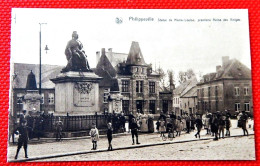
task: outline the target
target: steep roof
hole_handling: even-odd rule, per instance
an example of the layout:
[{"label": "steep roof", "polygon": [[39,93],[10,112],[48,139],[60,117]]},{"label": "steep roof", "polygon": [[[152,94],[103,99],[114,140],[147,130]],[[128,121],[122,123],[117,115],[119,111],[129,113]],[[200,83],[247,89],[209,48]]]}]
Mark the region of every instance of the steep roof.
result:
[{"label": "steep roof", "polygon": [[251,79],[251,70],[246,66],[236,59],[231,59],[230,61],[229,59],[225,65],[226,66],[222,66],[214,73],[210,73],[203,76],[203,80],[200,81],[200,83],[205,83],[216,80],[223,79]]},{"label": "steep roof", "polygon": [[192,77],[183,83],[176,87],[177,88],[173,91],[174,95],[179,95],[181,96],[187,92],[197,84],[198,82],[195,76]]},{"label": "steep roof", "polygon": [[125,62],[128,56],[128,54],[124,53],[108,52],[110,51],[106,52],[107,57],[112,65],[114,67],[120,63],[124,62],[124,60]]},{"label": "steep roof", "polygon": [[[14,63],[14,73],[12,73],[14,80],[13,78],[13,82],[14,88],[26,88],[27,78],[29,73],[32,71],[35,75],[37,87],[39,87],[39,64],[30,64],[18,63]],[[63,67],[64,66],[51,65],[43,64],[42,67],[42,88],[53,88],[55,87],[54,83],[49,79],[55,77],[59,74]]]},{"label": "steep roof", "polygon": [[94,71],[97,75],[103,78],[100,82],[99,85],[99,86],[104,87],[110,87],[110,90],[113,91],[119,91],[119,87],[118,82],[115,77],[116,77],[116,71],[110,62],[105,54],[106,53],[103,53],[100,58],[96,68]]},{"label": "steep roof", "polygon": [[183,98],[196,97],[197,97],[197,86],[195,86],[193,87],[187,91],[188,92],[181,94],[183,95],[179,97]]},{"label": "steep roof", "polygon": [[131,45],[129,53],[127,59],[126,64],[129,65],[147,65],[144,60],[144,57],[143,56],[138,42],[133,41]]}]

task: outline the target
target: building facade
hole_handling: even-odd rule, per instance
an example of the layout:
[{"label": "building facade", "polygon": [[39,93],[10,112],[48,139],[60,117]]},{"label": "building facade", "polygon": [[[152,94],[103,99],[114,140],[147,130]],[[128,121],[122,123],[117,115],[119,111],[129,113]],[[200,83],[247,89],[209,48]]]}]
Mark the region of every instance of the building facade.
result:
[{"label": "building facade", "polygon": [[125,114],[129,114],[131,111],[133,114],[140,113],[148,114],[149,113],[156,114],[160,113],[159,104],[159,74],[155,73],[152,69],[151,65],[146,64],[140,48],[138,42],[132,42],[132,44],[126,61],[118,64],[116,68],[117,72],[117,78],[119,86],[120,91],[122,96],[122,109]]},{"label": "building facade", "polygon": [[188,91],[181,96],[180,97],[180,109],[189,114],[189,115],[192,114],[196,114],[198,110],[198,107],[197,102],[198,104],[197,97],[197,87],[195,86],[193,87]]},{"label": "building facade", "polygon": [[198,108],[201,113],[210,112],[222,111],[227,110],[233,115],[237,114],[240,111],[248,111],[252,113],[253,108],[252,95],[252,87],[251,74],[251,70],[236,59],[229,59],[229,57],[222,57],[222,66],[216,66],[216,72],[208,74],[203,76],[203,80],[202,80],[197,84],[198,88],[197,90],[198,100]]},{"label": "building facade", "polygon": [[185,108],[185,103],[181,103],[184,101],[180,98],[184,95],[194,87],[195,87],[198,82],[197,81],[196,77],[194,76],[193,76],[189,79],[188,79],[183,83],[178,86],[177,86],[175,90],[173,90],[173,112],[178,116],[182,115],[185,112],[183,108]]}]

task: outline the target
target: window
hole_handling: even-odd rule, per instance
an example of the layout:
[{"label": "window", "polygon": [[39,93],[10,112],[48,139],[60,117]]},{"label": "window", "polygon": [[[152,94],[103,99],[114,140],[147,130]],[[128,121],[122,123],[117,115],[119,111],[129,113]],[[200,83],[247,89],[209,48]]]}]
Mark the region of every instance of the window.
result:
[{"label": "window", "polygon": [[240,111],[240,103],[235,103],[235,111]]},{"label": "window", "polygon": [[215,86],[215,95],[217,98],[218,94],[218,86]]},{"label": "window", "polygon": [[142,68],[142,74],[146,73],[145,72],[145,68]]},{"label": "window", "polygon": [[55,104],[54,103],[54,93],[49,93],[48,96],[48,103],[51,105]]},{"label": "window", "polygon": [[250,103],[246,102],[245,104],[244,102],[244,110],[246,111],[250,111]]},{"label": "window", "polygon": [[129,81],[127,80],[122,80],[122,92],[129,92]]},{"label": "window", "polygon": [[249,95],[249,88],[248,87],[244,87],[244,95],[247,96]]},{"label": "window", "polygon": [[103,103],[108,103],[109,89],[104,89],[104,98]]},{"label": "window", "polygon": [[136,81],[136,92],[141,93],[143,92],[143,81]]},{"label": "window", "polygon": [[124,114],[127,115],[129,114],[129,100],[122,100],[122,109]]},{"label": "window", "polygon": [[44,104],[44,93],[42,93],[41,96],[41,104]]},{"label": "window", "polygon": [[212,96],[211,95],[211,89],[212,88],[208,87],[208,97]]},{"label": "window", "polygon": [[235,92],[235,96],[239,96],[240,95],[240,91],[239,87],[236,87],[234,88]]},{"label": "window", "polygon": [[202,88],[201,91],[201,96],[204,97],[204,88]]},{"label": "window", "polygon": [[155,82],[149,82],[149,93],[155,93]]},{"label": "window", "polygon": [[140,71],[139,70],[138,66],[137,68],[136,66],[136,72]]}]

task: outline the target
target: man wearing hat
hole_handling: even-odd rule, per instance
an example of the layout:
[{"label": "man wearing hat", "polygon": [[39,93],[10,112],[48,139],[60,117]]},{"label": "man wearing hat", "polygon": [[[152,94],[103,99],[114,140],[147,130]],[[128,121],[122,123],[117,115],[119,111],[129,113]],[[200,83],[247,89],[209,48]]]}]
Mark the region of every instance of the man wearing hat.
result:
[{"label": "man wearing hat", "polygon": [[19,134],[18,143],[17,151],[15,157],[15,159],[17,159],[19,152],[22,146],[24,147],[25,157],[26,158],[28,158],[27,152],[28,138],[28,127],[26,126],[26,122],[24,119],[22,122],[21,120],[21,124],[17,129],[16,131],[15,129],[15,134]]}]

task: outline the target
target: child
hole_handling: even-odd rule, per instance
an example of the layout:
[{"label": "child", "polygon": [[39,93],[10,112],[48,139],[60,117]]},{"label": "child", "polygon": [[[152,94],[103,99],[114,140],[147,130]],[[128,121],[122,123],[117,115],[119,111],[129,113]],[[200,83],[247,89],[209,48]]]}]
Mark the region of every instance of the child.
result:
[{"label": "child", "polygon": [[112,135],[113,131],[112,124],[109,122],[107,125],[107,135],[109,147],[108,146],[108,151],[112,151],[113,150],[112,147],[112,143],[111,145],[112,139]]},{"label": "child", "polygon": [[92,128],[89,133],[89,134],[91,137],[92,142],[93,144],[93,148],[90,150],[96,150],[97,146],[97,142],[99,139],[99,134],[98,129],[97,129],[95,124],[93,122],[92,127]]},{"label": "child", "polygon": [[226,136],[230,136],[230,127],[232,127],[231,122],[229,116],[227,116],[225,121],[226,127]]},{"label": "child", "polygon": [[159,129],[160,135],[161,137],[165,137],[164,133],[166,132],[165,121],[162,119],[159,120],[160,124]]},{"label": "child", "polygon": [[176,134],[177,132],[176,137],[181,135],[181,131],[183,130],[183,126],[182,123],[183,123],[180,116],[178,116],[178,119],[176,121]]}]

